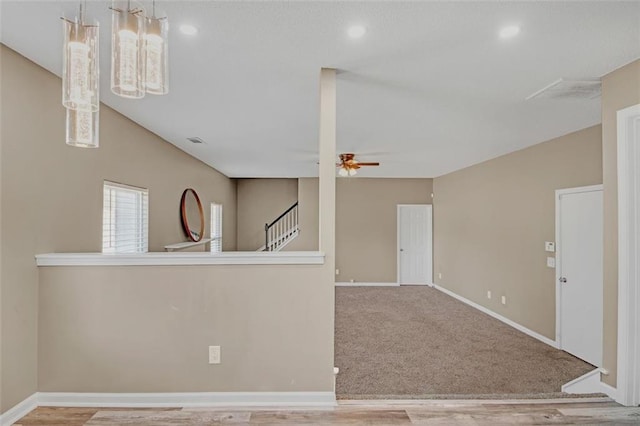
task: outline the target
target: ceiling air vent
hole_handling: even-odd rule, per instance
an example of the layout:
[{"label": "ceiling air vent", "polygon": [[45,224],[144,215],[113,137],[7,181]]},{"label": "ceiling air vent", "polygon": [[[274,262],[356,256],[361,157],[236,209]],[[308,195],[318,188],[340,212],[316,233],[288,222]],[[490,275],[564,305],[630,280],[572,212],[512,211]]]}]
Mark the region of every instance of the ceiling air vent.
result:
[{"label": "ceiling air vent", "polygon": [[567,80],[560,78],[549,85],[527,97],[526,100],[547,98],[545,99],[589,100],[599,97],[601,93],[601,84],[600,80]]},{"label": "ceiling air vent", "polygon": [[195,144],[203,144],[204,142],[201,138],[197,137],[191,137],[187,138],[187,140]]}]

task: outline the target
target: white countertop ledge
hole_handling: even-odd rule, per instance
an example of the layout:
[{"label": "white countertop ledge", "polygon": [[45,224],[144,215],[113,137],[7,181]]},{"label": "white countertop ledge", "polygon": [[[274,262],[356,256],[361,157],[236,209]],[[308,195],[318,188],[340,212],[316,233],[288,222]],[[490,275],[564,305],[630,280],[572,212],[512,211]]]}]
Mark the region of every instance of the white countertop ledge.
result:
[{"label": "white countertop ledge", "polygon": [[293,265],[306,264],[313,265],[324,264],[324,253],[315,251],[292,251],[290,252],[223,252],[219,253],[197,252],[154,252],[134,254],[73,253],[59,253],[39,254],[35,256],[37,266],[165,266],[188,265]]}]

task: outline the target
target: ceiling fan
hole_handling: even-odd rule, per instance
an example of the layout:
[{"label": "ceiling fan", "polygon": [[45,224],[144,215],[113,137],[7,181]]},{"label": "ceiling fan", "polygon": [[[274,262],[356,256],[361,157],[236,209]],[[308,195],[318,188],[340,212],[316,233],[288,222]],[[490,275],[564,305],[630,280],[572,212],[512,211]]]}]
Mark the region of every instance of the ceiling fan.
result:
[{"label": "ceiling fan", "polygon": [[339,155],[340,162],[335,164],[339,169],[338,174],[343,177],[352,176],[356,174],[358,169],[363,166],[379,166],[380,162],[359,162],[354,159],[355,154],[351,153],[343,153]]}]

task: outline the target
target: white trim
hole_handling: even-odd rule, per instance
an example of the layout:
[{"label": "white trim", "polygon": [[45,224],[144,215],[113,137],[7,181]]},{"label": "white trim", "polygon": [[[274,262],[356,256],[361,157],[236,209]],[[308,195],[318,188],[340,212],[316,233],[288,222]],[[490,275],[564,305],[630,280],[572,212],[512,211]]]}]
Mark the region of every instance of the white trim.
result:
[{"label": "white trim", "polygon": [[4,413],[0,415],[0,426],[10,426],[33,410],[38,407],[38,393],[33,394],[24,400],[8,410]]},{"label": "white trim", "polygon": [[[300,231],[296,228],[291,231],[283,232],[280,236],[275,239],[283,239],[285,243],[283,243],[277,247],[277,250],[273,250],[270,252],[276,252],[280,251],[294,239],[298,236]],[[263,245],[257,249],[256,252],[260,252],[265,251],[267,245]],[[287,238],[283,238],[284,235]]]},{"label": "white trim", "polygon": [[208,407],[231,406],[253,406],[257,407],[272,406],[292,406],[331,407],[336,405],[335,392],[205,392],[183,393],[77,393],[55,392],[42,392],[38,394],[38,406],[66,407]]},{"label": "white trim", "polygon": [[601,374],[605,371],[601,368],[597,368],[561,386],[561,391],[564,392],[574,394],[581,394],[602,393],[602,384],[600,380]]},{"label": "white trim", "polygon": [[324,252],[298,252],[290,251],[288,252],[223,252],[219,253],[201,252],[156,252],[133,254],[74,253],[53,253],[36,255],[37,266],[139,266],[160,265],[164,266],[183,265],[279,265],[306,264],[324,264]]},{"label": "white trim", "polygon": [[[396,277],[398,285],[422,285],[433,286],[433,262],[433,204],[397,204],[396,213],[396,224],[397,222],[396,231],[397,236],[396,253],[396,267],[397,277]],[[428,227],[429,240],[427,243],[430,254],[429,259],[429,265],[432,273],[427,278],[427,282],[421,283],[401,284],[400,238],[400,207],[409,207],[413,206],[426,206],[429,220]]]},{"label": "white trim", "polygon": [[629,406],[640,405],[640,242],[637,237],[640,230],[640,142],[640,104],[617,111],[617,157],[618,179],[618,300],[617,395],[617,402]]},{"label": "white trim", "polygon": [[403,399],[393,400],[387,399],[365,400],[340,400],[337,402],[338,406],[403,406],[408,407],[413,406],[417,407],[426,406],[443,406],[450,407],[475,405],[479,404],[484,405],[500,405],[507,404],[511,405],[554,404],[585,403],[590,403],[611,402],[611,399],[607,397],[587,397],[583,398],[564,398],[542,399],[442,399]]},{"label": "white trim", "polygon": [[396,287],[401,286],[397,283],[385,282],[336,282],[335,285],[337,287]]},{"label": "white trim", "polygon": [[[433,287],[433,283],[431,282],[427,282],[423,283],[416,283],[406,284],[402,284],[403,287],[417,287],[424,286]],[[400,285],[399,283],[398,285]]]},{"label": "white trim", "polygon": [[561,398],[539,399],[347,399],[349,400],[342,399],[338,401],[338,406],[354,406],[363,405],[368,407],[381,405],[388,406],[426,407],[433,406],[442,406],[451,407],[476,405],[480,404],[485,405],[502,405],[507,404],[511,405],[554,404],[590,403],[599,402],[611,402],[611,398],[600,396],[595,397],[579,398]]},{"label": "white trim", "polygon": [[168,245],[165,245],[164,247],[166,251],[174,251],[197,246],[206,244],[207,243],[212,241],[212,239],[210,238],[202,238],[200,241],[196,242],[191,241],[176,243]]},{"label": "white trim", "polygon": [[601,392],[607,395],[612,399],[617,401],[618,399],[618,393],[617,389],[603,382],[601,382]]},{"label": "white trim", "polygon": [[557,349],[557,345],[556,342],[517,323],[501,315],[496,313],[485,307],[469,300],[451,291],[436,284],[433,287],[454,298],[468,305],[473,307],[490,316],[544,343]]},{"label": "white trim", "polygon": [[562,245],[561,238],[560,222],[561,218],[560,198],[562,195],[582,193],[588,192],[603,191],[603,184],[571,188],[559,189],[555,191],[555,262],[555,281],[556,307],[555,336],[557,348],[562,350],[561,321],[561,303],[562,295],[560,281],[562,271],[561,246]]}]

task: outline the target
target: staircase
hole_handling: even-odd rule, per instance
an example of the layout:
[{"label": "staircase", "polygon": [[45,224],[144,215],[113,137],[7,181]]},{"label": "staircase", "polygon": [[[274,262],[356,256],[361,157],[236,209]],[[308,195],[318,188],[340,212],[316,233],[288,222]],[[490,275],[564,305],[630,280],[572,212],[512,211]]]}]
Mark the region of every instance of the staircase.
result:
[{"label": "staircase", "polygon": [[284,212],[280,216],[270,223],[265,223],[265,245],[257,251],[279,251],[292,241],[299,233],[298,210],[298,202],[296,202]]}]

